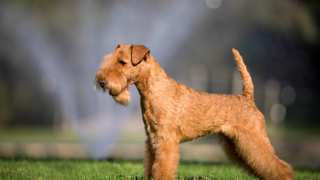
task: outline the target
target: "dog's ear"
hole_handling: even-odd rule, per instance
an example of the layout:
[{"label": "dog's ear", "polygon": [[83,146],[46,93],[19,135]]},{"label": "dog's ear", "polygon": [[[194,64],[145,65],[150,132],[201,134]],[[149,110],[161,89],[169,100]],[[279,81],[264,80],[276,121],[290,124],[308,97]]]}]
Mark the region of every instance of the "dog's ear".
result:
[{"label": "dog's ear", "polygon": [[143,45],[131,45],[131,61],[134,66],[138,64],[143,60],[147,58],[147,56],[150,52],[150,50],[146,47]]}]

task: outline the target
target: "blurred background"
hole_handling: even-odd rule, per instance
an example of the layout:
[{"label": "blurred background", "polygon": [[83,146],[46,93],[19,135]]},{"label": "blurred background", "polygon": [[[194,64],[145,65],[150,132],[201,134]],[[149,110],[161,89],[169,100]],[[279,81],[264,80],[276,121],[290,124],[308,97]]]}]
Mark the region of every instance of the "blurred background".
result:
[{"label": "blurred background", "polygon": [[[141,118],[138,93],[134,87],[130,88],[134,99],[128,107],[123,107],[115,103],[108,95],[94,90],[94,76],[104,54],[111,52],[118,43],[132,43],[145,44],[171,77],[195,89],[217,93],[241,93],[241,81],[231,54],[231,48],[237,47],[244,57],[255,84],[255,94],[257,105],[265,115],[271,140],[280,157],[297,166],[320,168],[320,116],[319,53],[320,1],[282,0],[255,1],[251,0],[200,0],[194,1],[172,0],[153,1],[145,0],[110,1],[98,0],[2,0],[0,4],[0,157],[4,158],[13,157],[85,159],[142,159],[145,135]],[[181,145],[182,160],[220,162],[227,161],[216,137],[211,136]]]}]

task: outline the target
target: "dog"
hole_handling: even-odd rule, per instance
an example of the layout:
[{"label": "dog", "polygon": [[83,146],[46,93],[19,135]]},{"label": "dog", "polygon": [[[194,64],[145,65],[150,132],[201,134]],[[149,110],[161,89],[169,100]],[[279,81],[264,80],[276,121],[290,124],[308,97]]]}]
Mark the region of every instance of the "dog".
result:
[{"label": "dog", "polygon": [[210,134],[218,134],[223,140],[223,145],[226,152],[229,157],[237,162],[248,171],[261,179],[270,180],[291,180],[293,177],[293,171],[291,166],[277,157],[267,135],[265,124],[264,116],[257,108],[254,101],[254,88],[251,77],[238,50],[232,49],[235,60],[243,82],[243,93],[238,95],[214,94],[197,91],[177,82],[168,76],[151,54],[149,49],[143,45],[129,44],[118,44],[113,52],[104,57],[101,65],[97,71],[95,77],[96,85],[104,91],[108,91],[115,101],[123,105],[127,105],[130,101],[130,94],[128,90],[130,85],[135,85],[139,92],[145,132],[147,137],[145,142],[144,175],[145,179],[166,180],[170,180],[175,179],[179,161],[179,144],[203,136]]}]

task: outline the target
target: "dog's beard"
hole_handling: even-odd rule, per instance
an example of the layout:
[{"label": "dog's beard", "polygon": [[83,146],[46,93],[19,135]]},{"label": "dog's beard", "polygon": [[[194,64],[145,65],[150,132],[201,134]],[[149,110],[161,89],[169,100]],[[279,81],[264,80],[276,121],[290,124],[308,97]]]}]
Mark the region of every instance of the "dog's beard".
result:
[{"label": "dog's beard", "polygon": [[120,104],[125,106],[129,104],[131,98],[130,97],[130,93],[127,87],[126,89],[125,89],[118,94],[114,96],[112,96],[115,101]]}]

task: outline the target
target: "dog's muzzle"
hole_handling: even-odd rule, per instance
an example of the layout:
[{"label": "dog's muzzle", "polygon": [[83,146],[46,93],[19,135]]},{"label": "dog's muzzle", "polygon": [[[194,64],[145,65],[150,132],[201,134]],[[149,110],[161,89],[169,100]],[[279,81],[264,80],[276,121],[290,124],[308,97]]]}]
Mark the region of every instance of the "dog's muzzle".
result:
[{"label": "dog's muzzle", "polygon": [[109,95],[113,96],[117,96],[118,95],[124,90],[126,89],[113,88],[109,87],[108,88],[108,84],[106,80],[102,79],[100,79],[96,78],[95,84],[96,88],[101,90],[105,92],[106,91],[108,90],[109,94]]}]

